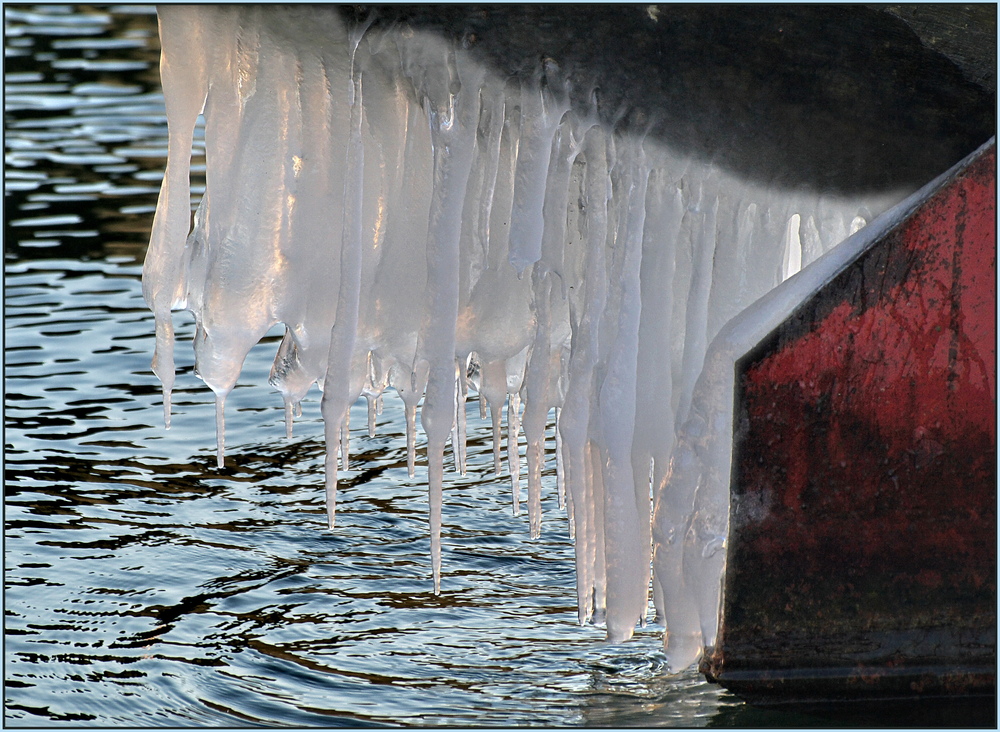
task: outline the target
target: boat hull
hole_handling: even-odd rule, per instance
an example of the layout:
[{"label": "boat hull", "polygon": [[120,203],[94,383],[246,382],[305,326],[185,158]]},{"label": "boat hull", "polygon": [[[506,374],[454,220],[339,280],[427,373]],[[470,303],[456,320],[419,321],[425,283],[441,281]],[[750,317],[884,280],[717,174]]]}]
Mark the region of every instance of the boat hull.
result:
[{"label": "boat hull", "polygon": [[719,636],[701,663],[707,677],[748,699],[769,702],[971,695],[995,696],[996,638],[996,143],[969,157],[906,218],[878,239],[736,364],[730,524]]}]

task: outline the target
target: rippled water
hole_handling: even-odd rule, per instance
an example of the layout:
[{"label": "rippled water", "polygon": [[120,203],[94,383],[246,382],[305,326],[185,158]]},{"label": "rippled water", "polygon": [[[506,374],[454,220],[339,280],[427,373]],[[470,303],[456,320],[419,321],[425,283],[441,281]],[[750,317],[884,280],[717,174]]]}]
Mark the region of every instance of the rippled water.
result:
[{"label": "rippled water", "polygon": [[166,124],[158,84],[155,16],[149,6],[88,7],[6,7],[5,372],[5,629],[5,722],[14,726],[358,726],[367,724],[661,726],[800,724],[810,718],[757,712],[691,671],[674,678],[664,675],[659,626],[650,625],[625,645],[605,645],[601,629],[576,623],[572,546],[553,492],[554,468],[546,472],[543,536],[529,541],[526,515],[512,516],[507,481],[491,476],[490,429],[470,400],[469,475],[446,480],[442,595],[432,595],[424,469],[407,478],[402,404],[388,395],[375,438],[367,438],[363,402],[353,412],[352,470],[342,477],[336,531],[324,531],[321,424],[317,391],[307,399],[293,439],[285,440],[280,397],[265,383],[278,336],[267,337],[248,357],[242,382],[227,400],[228,467],[214,467],[214,409],[210,393],[192,373],[191,319],[178,316],[178,376],[172,430],[163,430],[160,390],[150,368],[154,323],[141,298],[141,264],[166,155]]}]

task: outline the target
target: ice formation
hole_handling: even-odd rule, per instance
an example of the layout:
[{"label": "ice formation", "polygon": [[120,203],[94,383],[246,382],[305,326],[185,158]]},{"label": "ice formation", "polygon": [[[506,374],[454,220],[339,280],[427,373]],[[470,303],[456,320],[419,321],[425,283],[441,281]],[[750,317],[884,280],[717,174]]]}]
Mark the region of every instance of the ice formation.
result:
[{"label": "ice formation", "polygon": [[[891,201],[770,189],[673,150],[655,138],[609,124],[595,89],[572,89],[555,59],[540,59],[535,73],[506,79],[470,54],[471,38],[455,41],[410,27],[351,24],[330,7],[166,6],[160,8],[161,72],[169,126],[169,156],[144,271],[143,288],[156,322],[155,372],[162,382],[167,426],[174,380],[172,310],[188,309],[196,318],[196,371],[217,396],[218,464],[224,461],[224,405],[250,348],[278,322],[286,326],[270,378],[284,399],[289,434],[296,406],[315,382],[322,388],[329,527],[334,527],[338,471],[349,467],[349,407],[364,395],[372,414],[390,386],[405,403],[409,470],[416,470],[416,408],[425,434],[434,590],[440,591],[442,490],[446,448],[451,442],[456,470],[465,470],[465,402],[472,391],[492,420],[495,470],[501,472],[501,413],[506,404],[507,467],[517,512],[524,477],[531,536],[541,532],[542,467],[556,464],[558,502],[566,507],[575,541],[579,621],[605,623],[610,641],[626,640],[645,619],[651,589],[672,668],[686,668],[714,640],[728,513],[728,436],[731,402],[725,359],[705,354],[727,321],[849,234]],[[189,171],[193,129],[205,114],[206,191],[191,224]],[[546,423],[556,422],[556,445],[544,443]]]}]

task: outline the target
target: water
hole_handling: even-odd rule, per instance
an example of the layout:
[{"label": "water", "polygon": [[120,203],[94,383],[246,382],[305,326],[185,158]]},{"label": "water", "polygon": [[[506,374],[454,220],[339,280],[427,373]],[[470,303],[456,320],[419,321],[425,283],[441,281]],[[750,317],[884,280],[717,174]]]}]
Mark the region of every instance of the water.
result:
[{"label": "water", "polygon": [[[752,709],[694,672],[666,676],[660,628],[652,623],[623,645],[605,645],[603,628],[578,626],[572,548],[565,516],[556,506],[553,468],[544,473],[542,538],[529,541],[528,514],[511,515],[508,480],[491,476],[490,426],[469,401],[469,474],[445,481],[442,593],[432,594],[425,469],[408,479],[402,402],[388,394],[375,438],[367,438],[364,402],[352,410],[352,469],[341,477],[337,529],[324,530],[322,425],[317,391],[307,397],[292,440],[285,440],[281,398],[265,383],[280,333],[276,331],[252,351],[227,405],[228,459],[224,470],[215,468],[213,394],[194,376],[190,348],[179,347],[172,430],[163,430],[160,388],[149,367],[154,344],[153,317],[142,302],[140,273],[168,141],[158,84],[156,22],[149,6],[117,6],[98,10],[51,5],[6,8],[5,373],[5,650],[6,724],[10,726],[348,726],[387,725],[710,726],[822,724],[823,718]],[[194,323],[179,317],[178,341],[189,344]]]}]

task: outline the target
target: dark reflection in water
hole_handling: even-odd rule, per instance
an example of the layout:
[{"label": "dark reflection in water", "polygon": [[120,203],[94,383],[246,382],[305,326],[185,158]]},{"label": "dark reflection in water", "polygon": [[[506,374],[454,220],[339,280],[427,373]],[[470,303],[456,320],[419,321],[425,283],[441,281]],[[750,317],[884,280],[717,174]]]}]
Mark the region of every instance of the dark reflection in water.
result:
[{"label": "dark reflection in water", "polygon": [[[403,413],[398,399],[388,396],[375,438],[354,434],[353,467],[342,480],[337,530],[324,531],[322,430],[315,391],[291,440],[285,440],[280,400],[265,384],[277,337],[269,336],[247,358],[244,378],[228,399],[229,456],[225,470],[214,468],[214,410],[209,391],[193,376],[191,349],[179,347],[173,430],[163,430],[159,387],[150,370],[154,323],[141,298],[141,264],[165,160],[166,124],[158,85],[155,17],[150,6],[77,7],[5,6],[5,498],[5,723],[10,726],[281,726],[451,725],[721,726],[822,724],[822,719],[785,712],[758,713],[690,671],[675,678],[664,675],[659,626],[650,625],[628,644],[605,646],[602,629],[577,626],[572,553],[565,516],[555,505],[552,469],[546,474],[543,537],[529,541],[526,515],[511,516],[507,486],[490,475],[489,427],[470,403],[469,476],[449,478],[445,504],[443,593],[432,595],[424,475],[407,478]],[[191,340],[191,318],[177,316],[179,342]],[[351,424],[366,425],[366,409],[358,404]]]},{"label": "dark reflection in water", "polygon": [[158,43],[153,6],[78,7],[49,5],[33,7],[5,6],[5,254],[33,258],[78,257],[118,254],[141,258],[162,173],[167,142],[163,105],[158,80]]}]

